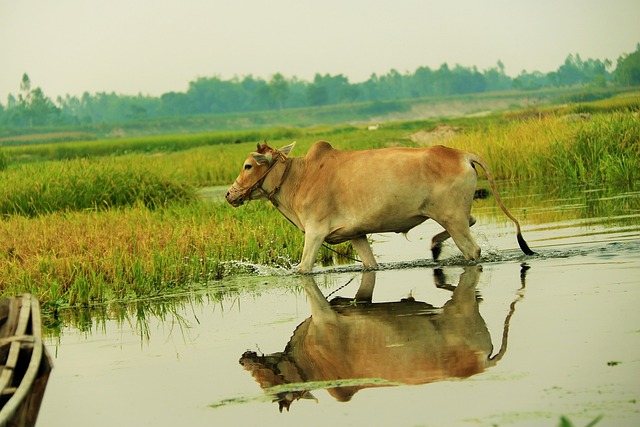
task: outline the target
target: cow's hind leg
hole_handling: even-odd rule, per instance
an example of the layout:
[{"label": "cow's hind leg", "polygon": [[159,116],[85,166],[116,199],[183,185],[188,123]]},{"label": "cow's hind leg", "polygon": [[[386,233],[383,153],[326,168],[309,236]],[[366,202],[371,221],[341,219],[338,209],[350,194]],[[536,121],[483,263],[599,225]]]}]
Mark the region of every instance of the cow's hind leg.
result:
[{"label": "cow's hind leg", "polygon": [[476,243],[471,234],[470,229],[465,222],[459,222],[448,225],[446,228],[449,232],[456,245],[461,250],[466,260],[476,260],[480,258],[481,253],[481,249]]},{"label": "cow's hind leg", "polygon": [[350,241],[358,253],[364,268],[367,269],[374,269],[378,266],[374,256],[370,245],[366,236],[361,236]]},{"label": "cow's hind leg", "polygon": [[[447,240],[452,235],[446,230],[434,236],[432,239],[431,249],[434,261],[438,259],[442,250],[442,243]],[[476,219],[472,216],[470,216],[469,223],[469,227],[473,226],[476,222]]]}]

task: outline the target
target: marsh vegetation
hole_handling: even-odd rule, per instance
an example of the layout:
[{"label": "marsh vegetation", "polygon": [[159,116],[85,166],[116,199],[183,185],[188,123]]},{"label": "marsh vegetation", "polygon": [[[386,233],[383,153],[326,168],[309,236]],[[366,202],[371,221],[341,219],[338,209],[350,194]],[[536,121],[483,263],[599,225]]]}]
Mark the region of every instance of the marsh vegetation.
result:
[{"label": "marsh vegetation", "polygon": [[[301,257],[303,237],[269,204],[256,202],[235,211],[218,197],[234,179],[245,156],[264,138],[272,145],[279,146],[298,140],[294,156],[303,156],[312,143],[321,139],[330,141],[335,147],[348,150],[394,146],[421,146],[421,141],[411,137],[418,132],[429,132],[442,122],[456,130],[445,140],[430,141],[476,152],[487,159],[497,179],[516,181],[532,180],[549,189],[603,182],[630,187],[640,179],[640,98],[637,93],[627,93],[605,100],[559,107],[521,110],[469,118],[390,122],[373,131],[358,125],[293,128],[74,142],[8,146],[0,148],[0,287],[2,295],[32,292],[47,305],[89,305],[100,302],[138,298],[184,291],[262,264],[289,270]],[[325,250],[320,256],[325,264],[335,262],[335,254]],[[510,210],[519,211],[518,200],[510,201]],[[353,249],[343,244],[337,250],[348,253]],[[205,186],[213,196],[202,197]]]}]

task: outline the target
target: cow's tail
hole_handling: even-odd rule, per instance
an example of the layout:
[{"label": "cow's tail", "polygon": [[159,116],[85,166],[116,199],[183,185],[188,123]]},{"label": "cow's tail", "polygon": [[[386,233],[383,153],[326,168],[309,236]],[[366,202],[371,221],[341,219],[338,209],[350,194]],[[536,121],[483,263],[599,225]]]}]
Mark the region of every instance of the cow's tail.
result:
[{"label": "cow's tail", "polygon": [[532,251],[522,236],[521,227],[517,219],[511,214],[502,201],[497,190],[491,170],[482,158],[474,154],[469,153],[469,160],[472,164],[478,164],[484,170],[491,189],[498,204],[507,217],[515,223],[517,232],[517,241],[522,251],[527,255],[535,255],[535,252]]}]

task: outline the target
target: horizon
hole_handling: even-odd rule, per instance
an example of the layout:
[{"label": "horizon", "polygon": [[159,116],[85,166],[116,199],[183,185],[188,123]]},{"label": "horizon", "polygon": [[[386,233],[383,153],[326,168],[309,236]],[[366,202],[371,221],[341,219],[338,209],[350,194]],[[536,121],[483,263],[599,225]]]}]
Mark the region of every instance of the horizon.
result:
[{"label": "horizon", "polygon": [[464,0],[446,1],[419,1],[403,0],[390,4],[379,0],[366,2],[333,0],[319,4],[302,0],[282,0],[267,4],[254,0],[244,2],[193,0],[177,2],[169,0],[128,2],[117,0],[107,3],[79,0],[15,2],[0,0],[0,51],[5,59],[0,71],[0,103],[5,105],[9,93],[17,95],[24,72],[29,75],[33,87],[40,87],[46,96],[53,100],[60,96],[102,92],[134,96],[139,94],[156,97],[164,93],[186,91],[189,83],[200,77],[218,77],[225,80],[250,76],[268,81],[275,73],[311,83],[315,74],[344,75],[352,84],[367,81],[372,74],[383,75],[395,69],[401,74],[412,73],[421,66],[437,69],[443,64],[488,70],[501,61],[509,78],[517,77],[522,71],[547,73],[558,69],[569,55],[580,55],[581,59],[611,60],[613,70],[619,57],[633,52],[640,41],[640,28],[637,24],[640,2],[632,0],[596,1],[563,1],[511,2],[502,0],[480,3]]}]

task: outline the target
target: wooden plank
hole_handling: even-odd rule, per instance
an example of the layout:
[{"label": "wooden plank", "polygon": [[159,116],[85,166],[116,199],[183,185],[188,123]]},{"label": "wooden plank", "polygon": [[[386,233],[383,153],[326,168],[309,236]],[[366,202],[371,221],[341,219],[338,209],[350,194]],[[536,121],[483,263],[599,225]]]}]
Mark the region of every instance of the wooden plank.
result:
[{"label": "wooden plank", "polygon": [[0,325],[2,325],[8,320],[10,309],[9,304],[10,306],[10,302],[9,299],[4,299],[0,301]]},{"label": "wooden plank", "polygon": [[[30,296],[20,296],[21,304],[20,311],[18,317],[18,321],[13,335],[25,335],[26,333],[30,318],[31,312],[31,305]],[[18,358],[20,353],[21,343],[17,342],[13,342],[11,345],[8,357],[7,356],[6,366],[13,369],[17,366]]]},{"label": "wooden plank", "polygon": [[17,326],[18,319],[17,315],[20,309],[21,299],[19,298],[13,297],[9,298],[3,299],[0,303],[3,306],[7,316],[5,320],[0,326],[0,337],[9,337],[15,335],[15,331]]},{"label": "wooden plank", "polygon": [[[42,340],[40,307],[37,298],[30,295],[25,295],[22,302],[23,306],[20,312],[20,319],[17,327],[17,331],[27,332],[27,326],[31,325],[32,341],[23,343],[17,341],[13,344],[20,344],[23,356],[29,358],[29,363],[24,375],[17,387],[13,395],[0,410],[0,426],[5,422],[9,422],[13,425],[28,426],[34,426],[36,421],[48,379],[52,364]],[[28,306],[27,315],[23,314],[24,306]]]},{"label": "wooden plank", "polygon": [[[8,306],[8,312],[6,321],[2,324],[2,337],[9,338],[13,337],[20,323],[22,316],[23,309],[30,310],[30,304],[25,308],[22,297],[14,297],[3,301],[3,305]],[[14,371],[20,351],[20,343],[13,341],[9,345],[8,351],[6,351],[6,360],[3,360],[4,366],[0,375],[0,390],[4,390],[12,385]]]}]

